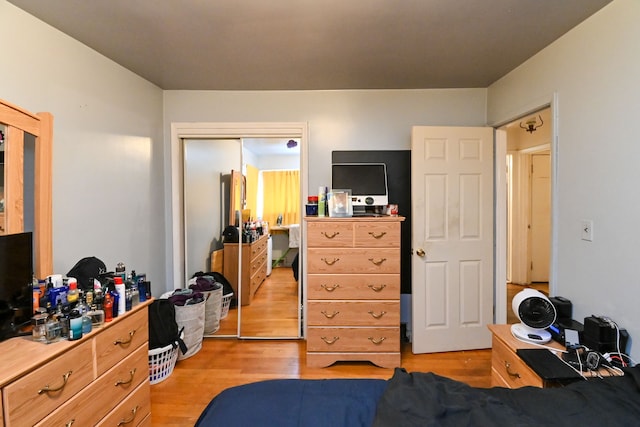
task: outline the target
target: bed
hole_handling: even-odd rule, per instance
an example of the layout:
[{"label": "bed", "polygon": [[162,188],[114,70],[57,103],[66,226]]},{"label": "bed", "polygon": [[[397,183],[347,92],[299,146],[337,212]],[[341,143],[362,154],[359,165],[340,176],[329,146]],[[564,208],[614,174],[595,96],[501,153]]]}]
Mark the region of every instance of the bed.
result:
[{"label": "bed", "polygon": [[454,380],[431,373],[408,372],[398,367],[390,380],[370,379],[336,379],[314,380],[292,379],[263,381],[226,389],[212,400],[202,413],[196,423],[196,427],[225,426],[297,427],[418,426],[544,426],[630,426],[640,424],[640,371],[638,367],[625,369],[625,375],[575,382],[561,388],[546,388],[524,387],[519,389],[493,388],[475,388]]}]

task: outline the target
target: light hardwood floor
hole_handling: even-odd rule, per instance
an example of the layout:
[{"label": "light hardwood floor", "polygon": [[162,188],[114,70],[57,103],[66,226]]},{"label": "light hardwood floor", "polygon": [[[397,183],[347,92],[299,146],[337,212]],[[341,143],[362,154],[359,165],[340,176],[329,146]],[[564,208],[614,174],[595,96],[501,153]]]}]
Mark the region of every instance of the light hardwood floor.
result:
[{"label": "light hardwood floor", "polygon": [[[208,338],[204,340],[202,349],[194,356],[178,362],[172,374],[165,381],[151,386],[152,426],[193,426],[199,415],[213,397],[226,388],[233,386],[267,379],[290,378],[321,379],[330,378],[374,378],[387,379],[392,376],[394,370],[376,367],[368,362],[339,362],[327,368],[306,368],[304,340],[245,340]],[[402,347],[402,366],[409,371],[428,371],[459,380],[474,386],[490,387],[491,350],[482,350],[414,355],[410,349],[410,344],[404,343]]]},{"label": "light hardwood floor", "polygon": [[[306,368],[305,344],[304,340],[244,340],[240,339],[204,338],[202,349],[196,355],[178,362],[172,374],[165,381],[151,386],[152,426],[193,426],[199,415],[213,397],[228,387],[262,380],[284,378],[324,379],[329,378],[372,378],[389,379],[393,373],[392,369],[379,368],[368,362],[339,362],[327,368]],[[412,355],[410,343],[402,343],[402,367],[410,371],[428,371],[462,381],[473,386],[490,387],[491,349],[468,351]],[[283,298],[283,294],[291,296],[292,292],[263,292],[257,291],[255,307],[267,303],[258,298]],[[294,283],[290,271],[275,271],[274,281],[277,277],[281,287],[286,287],[282,280],[288,280]],[[280,323],[272,322],[272,329]],[[277,305],[275,299],[268,304]]]}]

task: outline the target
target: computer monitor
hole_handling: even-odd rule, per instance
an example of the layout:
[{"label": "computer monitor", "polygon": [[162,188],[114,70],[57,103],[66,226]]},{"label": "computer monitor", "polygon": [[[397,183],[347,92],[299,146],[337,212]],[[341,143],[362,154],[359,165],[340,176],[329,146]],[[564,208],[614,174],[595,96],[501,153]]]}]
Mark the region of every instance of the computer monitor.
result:
[{"label": "computer monitor", "polygon": [[352,207],[383,206],[388,205],[388,191],[386,165],[385,163],[332,163],[332,189],[351,189]]}]

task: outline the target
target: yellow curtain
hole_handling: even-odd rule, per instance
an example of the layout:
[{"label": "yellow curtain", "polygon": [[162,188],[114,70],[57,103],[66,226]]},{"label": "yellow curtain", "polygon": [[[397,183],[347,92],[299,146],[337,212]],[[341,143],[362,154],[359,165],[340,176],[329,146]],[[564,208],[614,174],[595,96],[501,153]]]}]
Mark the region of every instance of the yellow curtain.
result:
[{"label": "yellow curtain", "polygon": [[298,170],[281,170],[279,171],[262,171],[263,191],[263,220],[267,220],[270,226],[276,225],[278,215],[282,215],[283,220],[282,225],[299,224],[301,218],[299,210],[300,204],[300,182]]},{"label": "yellow curtain", "polygon": [[251,217],[256,219],[257,207],[258,181],[259,169],[251,165],[247,164],[246,167],[246,204],[245,209],[249,209],[251,213]]}]

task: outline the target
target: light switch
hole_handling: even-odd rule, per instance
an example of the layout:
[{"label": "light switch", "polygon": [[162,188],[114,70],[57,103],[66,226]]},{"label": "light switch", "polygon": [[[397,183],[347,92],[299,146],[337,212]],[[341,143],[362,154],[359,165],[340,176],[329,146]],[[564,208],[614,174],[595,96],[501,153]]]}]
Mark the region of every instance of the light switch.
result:
[{"label": "light switch", "polygon": [[593,221],[591,220],[582,220],[581,225],[581,239],[589,242],[593,241]]}]

